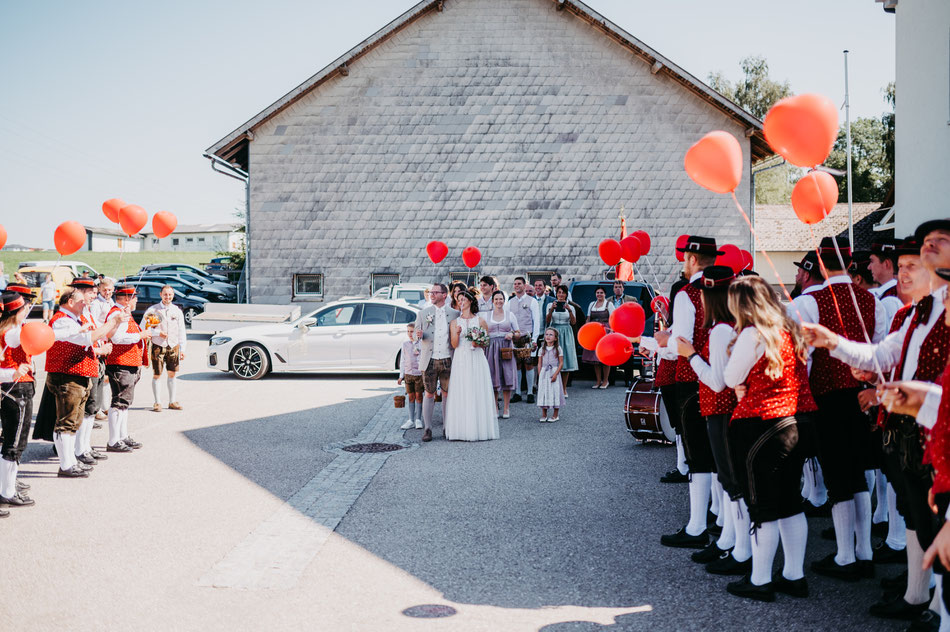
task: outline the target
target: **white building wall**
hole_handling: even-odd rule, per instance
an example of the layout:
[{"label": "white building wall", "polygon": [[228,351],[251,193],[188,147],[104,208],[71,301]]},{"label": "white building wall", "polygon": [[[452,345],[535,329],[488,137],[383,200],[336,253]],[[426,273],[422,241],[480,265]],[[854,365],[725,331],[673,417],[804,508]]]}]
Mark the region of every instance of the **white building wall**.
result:
[{"label": "white building wall", "polygon": [[102,252],[140,252],[142,249],[142,240],[137,238],[120,237],[111,235],[102,235],[93,233],[91,241],[91,249],[88,234],[86,242],[81,250],[83,251]]},{"label": "white building wall", "polygon": [[176,232],[165,238],[158,239],[151,235],[145,239],[146,250],[167,252],[180,251],[196,251],[213,252],[235,250],[243,240],[243,234],[223,232],[181,233]]},{"label": "white building wall", "polygon": [[901,0],[896,10],[896,77],[895,202],[896,236],[908,235],[922,222],[929,219],[950,217],[950,0]]}]

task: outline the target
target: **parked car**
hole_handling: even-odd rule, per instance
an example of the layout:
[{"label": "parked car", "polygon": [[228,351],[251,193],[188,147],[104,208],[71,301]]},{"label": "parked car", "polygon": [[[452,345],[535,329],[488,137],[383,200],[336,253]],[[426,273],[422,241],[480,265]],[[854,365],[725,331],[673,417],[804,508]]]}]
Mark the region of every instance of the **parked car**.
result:
[{"label": "parked car", "polygon": [[173,263],[160,263],[142,266],[139,272],[148,271],[161,271],[166,272],[171,271],[192,273],[211,281],[228,282],[227,276],[223,274],[209,273],[195,266],[189,264]]},{"label": "parked car", "polygon": [[88,272],[90,278],[96,278],[99,273],[86,263],[78,261],[65,261],[45,260],[43,261],[23,261],[18,264],[19,269],[42,267],[52,268],[52,266],[60,266],[68,268],[74,277],[81,277],[84,272]]},{"label": "parked car", "polygon": [[207,353],[208,367],[227,372],[232,371],[240,379],[259,379],[269,372],[388,372],[398,370],[402,345],[406,340],[406,324],[415,321],[419,309],[400,300],[365,298],[335,301],[288,323],[248,326],[224,331],[211,338]]},{"label": "parked car", "polygon": [[219,284],[185,273],[154,271],[148,271],[137,275],[125,277],[126,282],[140,279],[158,282],[166,282],[174,288],[188,295],[202,296],[212,302],[236,302],[236,289],[226,284]]},{"label": "parked car", "polygon": [[44,282],[47,274],[52,274],[53,280],[56,286],[56,291],[55,300],[57,304],[63,290],[71,283],[75,276],[70,268],[66,266],[56,266],[55,270],[52,264],[48,266],[22,267],[18,269],[18,273],[23,276],[27,284],[31,289],[33,296],[32,302],[35,304],[41,303],[40,291],[40,287]]},{"label": "parked car", "polygon": [[[160,293],[165,284],[151,281],[138,281],[131,278],[127,283],[135,287],[138,298],[136,308],[131,315],[138,322],[140,322],[146,310],[161,301]],[[182,310],[186,326],[190,328],[194,316],[204,311],[204,307],[208,303],[207,299],[194,296],[187,296],[175,289],[175,297],[173,303]]]},{"label": "parked car", "polygon": [[401,284],[391,285],[378,289],[373,295],[374,298],[381,298],[397,300],[402,300],[412,305],[416,305],[425,300],[424,292],[431,288],[431,284],[423,284],[416,283],[412,284]]},{"label": "parked car", "polygon": [[211,288],[233,299],[236,299],[237,293],[237,287],[230,283],[219,281],[210,281],[205,278],[189,272],[174,271],[162,274],[168,274],[197,285],[202,288]]},{"label": "parked car", "polygon": [[212,258],[210,262],[205,265],[205,271],[212,273],[231,270],[232,257],[228,256],[221,257]]}]

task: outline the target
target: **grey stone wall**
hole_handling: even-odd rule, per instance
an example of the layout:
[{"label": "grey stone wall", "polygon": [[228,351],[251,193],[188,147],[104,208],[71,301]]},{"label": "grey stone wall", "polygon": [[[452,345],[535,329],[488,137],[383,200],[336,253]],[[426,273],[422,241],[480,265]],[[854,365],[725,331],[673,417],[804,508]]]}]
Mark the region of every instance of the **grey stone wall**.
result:
[{"label": "grey stone wall", "polygon": [[[596,29],[547,0],[447,0],[443,11],[427,14],[351,65],[348,76],[333,78],[257,129],[250,147],[252,235],[252,294],[254,302],[283,303],[291,300],[293,273],[324,273],[326,299],[368,292],[372,272],[401,272],[403,281],[446,279],[450,271],[464,271],[460,250],[472,244],[484,253],[479,273],[496,274],[507,288],[515,275],[531,270],[559,269],[566,278],[599,278],[604,268],[595,248],[602,238],[619,236],[619,207],[626,207],[629,230],[646,229],[653,238],[652,262],[666,285],[680,266],[672,256],[674,239],[681,233],[705,234],[748,248],[748,233],[730,198],[705,191],[689,180],[683,169],[684,151],[707,131],[724,128],[740,140],[748,162],[749,144],[739,123],[662,73],[654,76],[646,63]],[[424,253],[425,244],[434,238],[448,243],[450,254],[440,265],[432,265]],[[748,173],[737,195],[742,202],[748,199]]]}]

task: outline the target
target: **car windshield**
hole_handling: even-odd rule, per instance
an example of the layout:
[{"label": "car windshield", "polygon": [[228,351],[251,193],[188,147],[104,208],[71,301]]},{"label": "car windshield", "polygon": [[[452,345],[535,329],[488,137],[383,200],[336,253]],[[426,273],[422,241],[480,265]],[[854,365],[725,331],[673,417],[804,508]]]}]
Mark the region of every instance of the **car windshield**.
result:
[{"label": "car windshield", "polygon": [[47,273],[41,272],[21,272],[20,273],[26,281],[28,286],[33,287],[37,287],[41,286],[45,277]]}]

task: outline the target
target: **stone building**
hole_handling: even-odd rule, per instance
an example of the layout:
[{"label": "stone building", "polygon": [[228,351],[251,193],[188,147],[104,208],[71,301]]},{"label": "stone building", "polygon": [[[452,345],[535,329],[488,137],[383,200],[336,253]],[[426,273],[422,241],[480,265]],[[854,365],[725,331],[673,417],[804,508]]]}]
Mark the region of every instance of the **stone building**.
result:
[{"label": "stone building", "polygon": [[[559,271],[567,278],[601,278],[606,269],[596,253],[599,240],[619,235],[619,212],[625,207],[629,229],[646,229],[653,238],[652,264],[666,286],[679,267],[672,255],[674,240],[682,233],[704,234],[749,248],[749,233],[729,196],[714,195],[691,182],[682,168],[685,151],[706,132],[722,128],[737,137],[745,155],[745,176],[736,196],[746,205],[750,164],[770,155],[759,121],[654,50],[578,1],[568,0],[424,0],[207,149],[207,154],[249,173],[249,269],[252,301],[265,303],[310,302],[370,292],[375,283],[446,280],[466,272],[460,254],[465,246],[479,247],[483,256],[476,273],[497,275],[505,288],[517,274]],[[451,250],[444,262],[433,266],[423,250],[429,240],[443,240]]]}]

